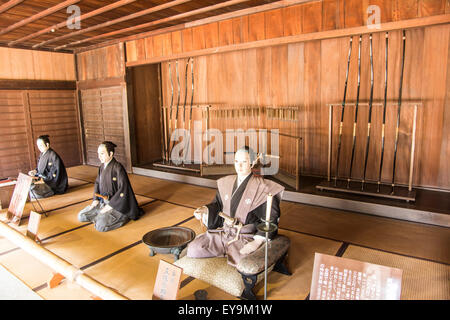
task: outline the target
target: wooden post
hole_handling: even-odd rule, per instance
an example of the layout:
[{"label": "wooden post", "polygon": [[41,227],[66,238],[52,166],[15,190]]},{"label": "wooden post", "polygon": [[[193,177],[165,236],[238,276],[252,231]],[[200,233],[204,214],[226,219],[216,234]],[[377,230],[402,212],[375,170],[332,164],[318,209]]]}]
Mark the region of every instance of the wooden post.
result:
[{"label": "wooden post", "polygon": [[[333,106],[331,103],[329,106],[329,123],[328,142],[328,162],[327,175],[328,181],[331,181],[331,167],[332,147],[332,124],[333,110]],[[337,172],[336,175],[337,177]]]},{"label": "wooden post", "polygon": [[413,120],[412,137],[412,141],[410,159],[410,164],[409,177],[409,181],[408,190],[411,191],[412,191],[412,181],[413,173],[414,161],[414,157],[416,134],[416,129],[417,109],[418,107],[416,103],[414,106],[414,116]]}]

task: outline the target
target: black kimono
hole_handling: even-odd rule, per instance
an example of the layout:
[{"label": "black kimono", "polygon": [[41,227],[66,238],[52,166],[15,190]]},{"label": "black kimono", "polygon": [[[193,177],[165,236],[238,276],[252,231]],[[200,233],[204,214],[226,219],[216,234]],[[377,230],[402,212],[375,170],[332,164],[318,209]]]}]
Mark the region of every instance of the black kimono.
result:
[{"label": "black kimono", "polygon": [[51,188],[54,194],[61,194],[65,193],[68,187],[68,178],[65,166],[61,158],[53,149],[49,148],[45,153],[40,155],[38,161],[36,171],[36,176],[41,177],[46,184]]},{"label": "black kimono", "polygon": [[[99,171],[95,183],[94,192],[108,197],[108,205],[112,207],[115,210],[127,216],[133,220],[137,220],[141,214],[139,207],[124,167],[117,161],[113,158],[105,168],[103,164],[99,167]],[[94,195],[94,200],[102,200],[102,199]]]}]

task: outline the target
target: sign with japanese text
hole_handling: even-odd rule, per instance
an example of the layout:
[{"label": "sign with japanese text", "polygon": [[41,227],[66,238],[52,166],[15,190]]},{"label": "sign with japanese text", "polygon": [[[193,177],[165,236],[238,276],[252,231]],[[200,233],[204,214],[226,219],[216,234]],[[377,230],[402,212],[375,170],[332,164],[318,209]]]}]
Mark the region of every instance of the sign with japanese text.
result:
[{"label": "sign with japanese text", "polygon": [[310,300],[400,300],[401,290],[402,270],[355,260],[323,254],[315,253],[315,257],[314,264],[310,295]]},{"label": "sign with japanese text", "polygon": [[20,222],[28,195],[32,181],[32,177],[24,174],[20,172],[17,181],[9,206],[7,213],[7,219],[18,225],[20,224]]},{"label": "sign with japanese text", "polygon": [[152,299],[157,300],[176,300],[180,284],[181,277],[183,269],[179,267],[169,263],[163,260],[160,260],[159,266],[154,287]]},{"label": "sign with japanese text", "polygon": [[37,236],[40,222],[41,218],[41,214],[31,211],[30,214],[28,222],[27,231],[26,235],[33,240],[35,240],[35,242],[38,238]]}]

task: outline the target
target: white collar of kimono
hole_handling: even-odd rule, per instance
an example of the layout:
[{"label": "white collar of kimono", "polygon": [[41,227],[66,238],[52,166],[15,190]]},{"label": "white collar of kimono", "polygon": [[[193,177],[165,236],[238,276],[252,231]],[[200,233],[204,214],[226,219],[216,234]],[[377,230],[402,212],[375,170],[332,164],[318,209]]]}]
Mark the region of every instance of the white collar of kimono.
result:
[{"label": "white collar of kimono", "polygon": [[237,181],[237,189],[243,181],[252,173],[250,171],[250,173],[244,176],[239,176],[238,174]]}]

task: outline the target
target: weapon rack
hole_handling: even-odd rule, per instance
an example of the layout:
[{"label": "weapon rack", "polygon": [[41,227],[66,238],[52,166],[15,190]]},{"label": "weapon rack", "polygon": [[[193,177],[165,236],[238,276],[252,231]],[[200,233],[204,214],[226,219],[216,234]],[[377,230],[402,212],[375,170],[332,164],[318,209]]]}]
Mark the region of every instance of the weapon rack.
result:
[{"label": "weapon rack", "polygon": [[[327,179],[316,186],[316,189],[323,191],[328,191],[350,193],[392,199],[403,200],[407,202],[415,201],[416,193],[412,186],[416,138],[417,112],[419,106],[423,106],[421,101],[406,101],[401,104],[404,111],[408,107],[413,107],[412,126],[410,144],[408,186],[399,184],[382,182],[382,179],[375,181],[366,179],[364,189],[361,188],[362,183],[362,179],[357,179],[350,176],[346,177],[338,177],[338,172],[334,172],[334,178],[332,178],[333,124],[333,112],[334,107],[342,107],[342,103],[334,103],[325,105],[329,108],[328,143],[328,156]],[[386,108],[398,107],[398,102],[387,102]],[[383,107],[383,103],[372,103],[373,108]],[[359,103],[359,107],[369,107],[368,102]],[[355,106],[355,103],[346,103],[345,106]],[[380,190],[377,191],[378,184],[380,184]],[[366,139],[366,136],[363,136],[359,139]]]}]

